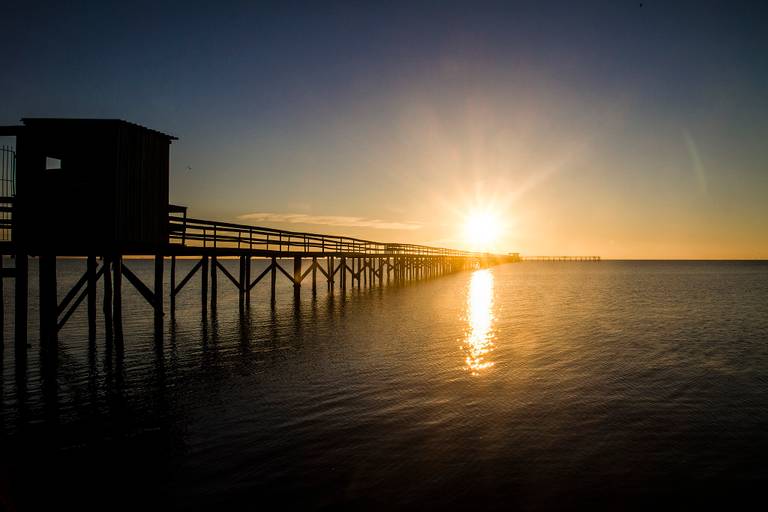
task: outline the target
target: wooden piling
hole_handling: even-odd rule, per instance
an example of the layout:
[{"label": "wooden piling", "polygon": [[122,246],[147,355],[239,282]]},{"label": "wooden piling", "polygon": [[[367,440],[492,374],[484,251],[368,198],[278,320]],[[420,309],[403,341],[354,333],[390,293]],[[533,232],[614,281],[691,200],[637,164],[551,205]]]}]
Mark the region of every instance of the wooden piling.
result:
[{"label": "wooden piling", "polygon": [[39,267],[38,271],[39,283],[39,316],[40,342],[42,347],[46,348],[55,346],[57,335],[58,313],[56,271],[56,259],[55,255],[46,254],[39,257]]},{"label": "wooden piling", "polygon": [[201,277],[201,300],[203,316],[207,313],[208,303],[208,289],[209,267],[209,257],[206,255],[202,256]]},{"label": "wooden piling", "polygon": [[276,257],[272,257],[271,262],[272,262],[271,267],[271,274],[270,278],[271,282],[271,289],[270,304],[274,307],[276,300],[276,278],[277,266]]},{"label": "wooden piling", "polygon": [[113,326],[112,303],[112,296],[113,292],[112,287],[112,278],[111,269],[112,263],[111,258],[107,256],[102,256],[102,263],[104,271],[102,273],[104,285],[103,308],[103,313],[105,325],[105,341],[109,346],[113,340]]},{"label": "wooden piling", "polygon": [[293,272],[294,282],[294,296],[298,299],[300,295],[300,288],[302,261],[302,259],[299,255],[294,258]]},{"label": "wooden piling", "polygon": [[15,314],[15,344],[17,353],[23,350],[26,354],[27,344],[28,292],[28,257],[25,252],[19,251],[16,255],[16,275],[15,279],[16,283],[14,312]]},{"label": "wooden piling", "polygon": [[239,273],[238,280],[239,284],[238,288],[239,306],[241,310],[244,309],[245,303],[246,272],[245,267],[246,267],[245,256],[241,255],[239,258]]},{"label": "wooden piling", "polygon": [[210,269],[210,307],[212,312],[216,311],[217,305],[217,295],[218,297],[217,288],[217,270],[218,263],[217,256],[213,255],[215,256],[211,256]]},{"label": "wooden piling", "polygon": [[317,258],[313,256],[312,261],[312,269],[311,273],[312,277],[312,293],[313,297],[316,296],[317,290],[316,291],[317,269]]},{"label": "wooden piling", "polygon": [[175,317],[176,288],[176,256],[172,254],[171,258],[170,281],[170,313],[172,318]]},{"label": "wooden piling", "polygon": [[88,255],[86,264],[87,280],[87,308],[88,334],[89,344],[95,344],[96,338],[96,319],[97,281],[96,277],[97,269],[96,255]]},{"label": "wooden piling", "polygon": [[113,300],[113,316],[115,341],[122,344],[123,338],[122,309],[122,255],[117,255],[113,261],[113,277],[114,281]]},{"label": "wooden piling", "polygon": [[163,289],[164,263],[164,257],[161,253],[155,256],[154,289],[154,321],[156,333],[160,334],[163,330],[164,304]]},{"label": "wooden piling", "polygon": [[4,298],[3,265],[3,256],[4,255],[0,254],[0,351],[4,351]]},{"label": "wooden piling", "polygon": [[250,254],[244,257],[245,261],[245,282],[241,283],[244,288],[245,292],[245,298],[246,306],[250,306],[251,285],[251,269],[252,265],[251,258]]}]

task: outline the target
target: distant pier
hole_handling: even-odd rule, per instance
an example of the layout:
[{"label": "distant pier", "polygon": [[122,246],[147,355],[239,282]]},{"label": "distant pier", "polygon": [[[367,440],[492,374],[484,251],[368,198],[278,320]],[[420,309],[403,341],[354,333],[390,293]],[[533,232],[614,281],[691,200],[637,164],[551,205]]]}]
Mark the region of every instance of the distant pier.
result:
[{"label": "distant pier", "polygon": [[601,256],[521,256],[519,261],[527,262],[525,261],[534,262],[601,262]]}]

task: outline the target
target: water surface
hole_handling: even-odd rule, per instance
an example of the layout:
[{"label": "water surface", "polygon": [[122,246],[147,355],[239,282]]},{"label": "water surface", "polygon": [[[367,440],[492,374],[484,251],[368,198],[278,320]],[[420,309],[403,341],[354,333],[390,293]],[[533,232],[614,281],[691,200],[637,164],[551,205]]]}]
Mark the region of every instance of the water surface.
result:
[{"label": "water surface", "polygon": [[[673,499],[706,504],[715,499],[736,500],[756,496],[768,479],[765,463],[768,447],[768,264],[743,262],[606,262],[598,263],[523,263],[463,272],[423,282],[328,295],[322,284],[315,299],[306,288],[296,304],[289,283],[282,279],[275,310],[269,307],[267,283],[255,287],[250,308],[240,313],[235,289],[220,274],[218,308],[202,316],[198,277],[179,295],[175,319],[167,318],[162,339],[154,338],[150,306],[125,282],[125,346],[108,346],[101,337],[95,347],[88,347],[84,311],[78,311],[61,332],[56,362],[41,355],[37,341],[31,339],[26,372],[16,370],[8,311],[2,365],[0,489],[23,511],[50,499],[84,508],[143,506],[187,510],[232,507],[244,500],[254,508],[274,502],[314,509],[470,506],[533,509],[659,505]],[[59,262],[60,297],[83,270],[83,261]],[[131,260],[128,265],[151,283],[151,263]],[[29,337],[36,336],[34,297]],[[7,306],[13,289],[6,289]]]}]

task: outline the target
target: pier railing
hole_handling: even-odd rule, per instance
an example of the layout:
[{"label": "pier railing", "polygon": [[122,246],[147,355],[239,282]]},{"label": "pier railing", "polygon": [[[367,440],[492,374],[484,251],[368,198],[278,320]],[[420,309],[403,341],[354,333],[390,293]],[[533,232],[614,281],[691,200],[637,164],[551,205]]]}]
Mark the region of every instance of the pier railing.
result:
[{"label": "pier railing", "polygon": [[478,256],[479,253],[411,244],[384,243],[342,236],[299,232],[190,218],[173,212],[169,216],[169,243],[186,247],[246,250],[250,251],[320,253],[338,254],[342,253],[366,255],[395,255],[399,254],[421,256]]}]

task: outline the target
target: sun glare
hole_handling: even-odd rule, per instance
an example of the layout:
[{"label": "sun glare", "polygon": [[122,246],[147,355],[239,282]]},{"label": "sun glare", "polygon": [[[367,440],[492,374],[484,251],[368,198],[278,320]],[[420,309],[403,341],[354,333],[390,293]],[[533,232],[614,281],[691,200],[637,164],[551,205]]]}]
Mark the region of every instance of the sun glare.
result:
[{"label": "sun glare", "polygon": [[501,232],[501,223],[498,217],[490,212],[474,212],[467,216],[464,225],[464,235],[467,242],[473,250],[484,251],[491,250],[497,242]]}]

